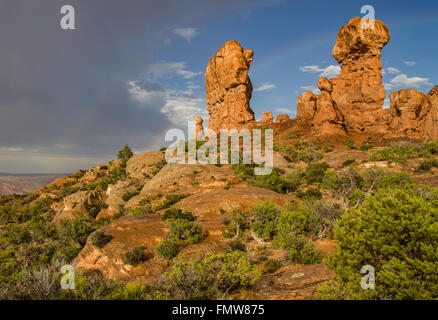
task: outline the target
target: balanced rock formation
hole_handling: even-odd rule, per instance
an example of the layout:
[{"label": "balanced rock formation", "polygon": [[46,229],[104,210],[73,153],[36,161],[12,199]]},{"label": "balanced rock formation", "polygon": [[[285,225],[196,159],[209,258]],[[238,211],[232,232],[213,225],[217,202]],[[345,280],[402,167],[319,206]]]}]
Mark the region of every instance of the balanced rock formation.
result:
[{"label": "balanced rock formation", "polygon": [[273,115],[272,111],[267,111],[269,112],[262,112],[262,118],[260,122],[263,124],[271,124],[273,121]]},{"label": "balanced rock formation", "polygon": [[238,41],[233,40],[225,43],[210,60],[207,67],[205,75],[207,98],[207,110],[210,115],[209,124],[209,128],[217,132],[221,129],[236,129],[247,128],[251,123],[255,123],[254,114],[250,107],[250,100],[253,88],[248,75],[250,65],[253,59],[253,51],[242,47]]},{"label": "balanced rock formation", "polygon": [[331,79],[319,78],[318,87],[321,91],[321,95],[315,95],[310,92],[306,92],[297,99],[297,115],[300,123],[309,124],[318,132],[323,134],[342,133],[344,126],[347,130],[381,132],[386,132],[388,128],[388,114],[382,107],[386,95],[382,80],[381,50],[388,43],[390,36],[389,30],[381,21],[375,20],[373,29],[364,29],[361,23],[361,18],[356,17],[340,30],[332,54],[341,67],[341,72],[338,77]]},{"label": "balanced rock formation", "polygon": [[382,108],[386,95],[382,80],[381,50],[388,42],[390,38],[390,32],[383,22],[374,19],[374,28],[362,28],[362,18],[356,17],[340,30],[332,54],[341,67],[341,74],[330,81],[333,86],[331,96],[336,106],[344,116],[346,128],[358,131],[387,132],[387,113]]}]

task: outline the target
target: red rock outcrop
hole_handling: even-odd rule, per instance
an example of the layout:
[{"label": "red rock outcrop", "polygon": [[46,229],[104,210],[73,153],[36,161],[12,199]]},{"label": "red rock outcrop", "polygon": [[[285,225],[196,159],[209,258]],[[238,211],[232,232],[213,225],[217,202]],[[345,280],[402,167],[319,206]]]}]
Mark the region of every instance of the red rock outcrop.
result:
[{"label": "red rock outcrop", "polygon": [[318,87],[321,91],[321,94],[316,95],[308,91],[303,93],[297,100],[297,115],[300,124],[307,125],[311,127],[312,132],[316,134],[333,135],[337,134],[344,135],[345,131],[343,127],[343,116],[336,107],[331,95],[333,88],[330,80],[321,77],[318,81]]},{"label": "red rock outcrop", "polygon": [[335,78],[331,79],[320,78],[317,85],[321,91],[321,95],[315,95],[310,92],[306,92],[297,99],[297,115],[301,123],[310,124],[316,132],[324,134],[345,133],[344,127],[348,130],[372,132],[388,132],[388,114],[382,107],[386,95],[382,80],[381,50],[388,43],[390,36],[388,28],[380,21],[374,20],[374,29],[364,29],[361,24],[361,18],[356,17],[340,30],[332,54],[341,67],[341,74]]},{"label": "red rock outcrop", "polygon": [[225,43],[210,60],[207,67],[205,75],[207,98],[207,110],[210,115],[209,123],[209,127],[217,132],[221,129],[238,129],[248,127],[248,123],[255,123],[254,117],[254,113],[251,109],[249,104],[253,89],[248,74],[251,63],[253,59],[253,51],[242,47],[238,41],[233,40]]},{"label": "red rock outcrop", "polygon": [[202,136],[203,134],[203,119],[200,117],[198,116],[194,118],[195,124],[195,134],[194,138],[197,139],[197,138]]},{"label": "red rock outcrop", "polygon": [[285,114],[281,114],[277,115],[277,116],[275,120],[275,123],[280,123],[286,121],[290,119],[289,115]]},{"label": "red rock outcrop", "polygon": [[262,118],[260,122],[263,124],[272,124],[273,120],[273,115],[272,111],[267,111],[269,112],[262,112]]},{"label": "red rock outcrop", "polygon": [[390,107],[391,118],[390,127],[393,132],[402,136],[407,136],[414,139],[438,139],[438,86],[434,87],[427,96],[415,89],[405,89],[391,93],[390,98],[391,98]]},{"label": "red rock outcrop", "polygon": [[339,76],[330,80],[333,87],[331,94],[332,99],[344,117],[346,127],[355,131],[382,132],[387,132],[387,121],[386,112],[382,108],[386,95],[382,80],[381,50],[388,42],[390,38],[390,32],[383,22],[375,20],[373,29],[363,29],[360,17],[355,17],[339,31],[332,54],[342,68]]}]

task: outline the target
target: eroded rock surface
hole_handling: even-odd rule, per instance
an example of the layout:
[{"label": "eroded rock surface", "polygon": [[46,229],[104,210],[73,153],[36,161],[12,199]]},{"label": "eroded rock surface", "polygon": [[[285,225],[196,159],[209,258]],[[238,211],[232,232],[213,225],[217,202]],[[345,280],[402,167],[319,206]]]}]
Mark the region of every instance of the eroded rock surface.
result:
[{"label": "eroded rock surface", "polygon": [[225,43],[210,60],[207,67],[205,75],[207,98],[207,110],[210,115],[209,128],[218,131],[221,129],[239,129],[248,126],[249,123],[254,123],[254,113],[250,107],[250,100],[253,88],[248,75],[250,65],[253,59],[253,51],[242,47],[238,41],[233,40]]}]

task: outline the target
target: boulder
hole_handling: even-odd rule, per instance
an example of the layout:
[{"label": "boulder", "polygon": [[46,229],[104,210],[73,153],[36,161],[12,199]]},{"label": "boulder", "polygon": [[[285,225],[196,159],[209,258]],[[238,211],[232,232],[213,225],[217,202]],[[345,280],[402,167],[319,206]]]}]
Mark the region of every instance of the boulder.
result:
[{"label": "boulder", "polygon": [[[142,216],[121,218],[98,230],[113,237],[102,249],[97,247],[92,244],[93,233],[88,239],[86,244],[82,250],[72,263],[76,270],[86,273],[89,272],[98,272],[111,279],[119,279],[144,283],[152,285],[159,279],[163,272],[167,270],[169,266],[169,262],[155,256],[154,249],[167,233],[166,225],[161,220],[160,216],[156,214],[150,214]],[[145,251],[152,257],[149,260],[136,266],[129,265],[124,263],[124,258],[126,253],[135,248],[141,246],[145,247]]]},{"label": "boulder", "polygon": [[56,213],[53,222],[58,223],[62,219],[73,219],[77,217],[81,214],[88,215],[91,211],[94,208],[103,202],[103,197],[101,193],[97,191],[93,190],[94,191],[80,191],[68,196],[64,198],[62,205]]},{"label": "boulder", "polygon": [[262,112],[262,118],[260,122],[263,124],[272,124],[273,120],[273,115],[272,111],[267,111],[269,112]]},{"label": "boulder", "polygon": [[285,114],[281,114],[277,115],[277,116],[275,120],[275,123],[280,123],[285,121],[290,120],[290,119],[289,115]]},{"label": "boulder", "polygon": [[152,176],[152,173],[158,168],[154,165],[159,163],[165,159],[165,154],[160,151],[149,151],[151,152],[146,152],[135,156],[128,160],[126,164],[126,173],[130,175],[131,178],[142,179]]}]

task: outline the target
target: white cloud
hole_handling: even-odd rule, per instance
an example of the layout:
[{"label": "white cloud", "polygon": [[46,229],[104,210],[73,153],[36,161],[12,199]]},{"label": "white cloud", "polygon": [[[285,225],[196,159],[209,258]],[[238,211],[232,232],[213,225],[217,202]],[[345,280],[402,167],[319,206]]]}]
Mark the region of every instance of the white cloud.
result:
[{"label": "white cloud", "polygon": [[321,92],[317,86],[314,86],[311,85],[307,86],[301,86],[300,88],[304,90],[313,92],[315,94],[320,94]]},{"label": "white cloud", "polygon": [[382,108],[387,109],[391,108],[390,107],[390,99],[388,96],[384,101],[384,103],[382,107]]},{"label": "white cloud", "polygon": [[417,88],[421,86],[422,85],[428,85],[430,84],[429,80],[431,79],[427,78],[415,77],[409,77],[405,74],[399,74],[390,81],[390,83],[384,83],[385,89],[389,90],[400,87],[413,87]]},{"label": "white cloud", "polygon": [[312,66],[304,66],[299,68],[299,70],[303,72],[314,73],[319,73],[319,77],[331,78],[335,77],[339,75],[341,71],[341,67],[338,65],[332,65],[325,67],[327,68],[322,68],[316,65]]},{"label": "white cloud", "polygon": [[283,114],[288,114],[294,116],[295,116],[296,113],[297,112],[286,108],[278,108],[274,110],[277,112]]},{"label": "white cloud", "polygon": [[20,147],[0,147],[0,151],[3,152],[20,152],[24,151],[24,149]]},{"label": "white cloud", "polygon": [[263,91],[275,88],[275,86],[276,85],[267,83],[255,89],[254,88],[254,92]]},{"label": "white cloud", "polygon": [[200,116],[204,118],[208,118],[208,114],[205,108],[206,100],[192,95],[192,89],[184,90],[158,89],[158,85],[155,89],[152,85],[147,88],[140,83],[135,81],[128,82],[128,91],[133,99],[137,100],[141,104],[148,103],[159,100],[164,102],[160,105],[164,105],[160,110],[166,117],[166,118],[176,126],[186,126],[188,120],[192,121],[196,116]]},{"label": "white cloud", "polygon": [[158,62],[149,66],[148,72],[153,78],[158,79],[164,77],[172,77],[176,75],[181,76],[186,79],[190,79],[194,77],[202,74],[202,72],[194,72],[187,70],[187,62]]},{"label": "white cloud", "polygon": [[390,67],[386,69],[389,74],[398,74],[401,72],[397,69],[392,67]]},{"label": "white cloud", "polygon": [[184,38],[189,42],[191,42],[192,38],[194,38],[198,33],[199,35],[199,30],[195,28],[175,28],[174,30],[173,28],[173,33]]},{"label": "white cloud", "polygon": [[411,67],[412,66],[416,65],[418,63],[414,61],[404,61],[404,64]]}]

